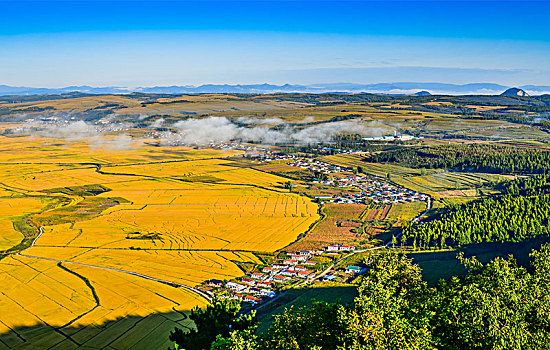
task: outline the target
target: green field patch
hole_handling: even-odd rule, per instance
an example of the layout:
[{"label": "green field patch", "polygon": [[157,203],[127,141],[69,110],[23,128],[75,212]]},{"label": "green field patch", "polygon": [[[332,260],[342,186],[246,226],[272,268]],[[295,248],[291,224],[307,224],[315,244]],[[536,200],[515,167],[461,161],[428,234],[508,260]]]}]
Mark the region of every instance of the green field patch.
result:
[{"label": "green field patch", "polygon": [[185,181],[193,182],[208,183],[220,183],[226,181],[223,179],[221,179],[214,176],[208,175],[193,175],[195,176],[190,176],[182,177],[181,179]]},{"label": "green field patch", "polygon": [[538,237],[518,243],[485,243],[470,245],[462,247],[458,250],[448,251],[418,252],[412,252],[407,254],[413,261],[421,267],[423,277],[429,284],[433,286],[441,279],[447,279],[453,276],[466,274],[467,270],[462,266],[456,257],[459,251],[464,252],[464,257],[470,257],[474,256],[481,262],[485,264],[497,257],[507,258],[511,254],[521,266],[529,266],[529,253],[534,249],[539,249],[542,244],[550,241],[550,237]]},{"label": "green field patch", "polygon": [[126,199],[119,197],[85,197],[82,201],[72,204],[66,206],[62,206],[33,216],[32,221],[36,226],[51,225],[87,220],[99,215],[104,211],[111,207],[124,203],[130,203]]},{"label": "green field patch", "polygon": [[110,191],[109,187],[99,184],[94,184],[90,185],[74,186],[48,189],[44,190],[44,192],[53,193],[63,193],[69,195],[76,195],[85,197],[94,196]]}]

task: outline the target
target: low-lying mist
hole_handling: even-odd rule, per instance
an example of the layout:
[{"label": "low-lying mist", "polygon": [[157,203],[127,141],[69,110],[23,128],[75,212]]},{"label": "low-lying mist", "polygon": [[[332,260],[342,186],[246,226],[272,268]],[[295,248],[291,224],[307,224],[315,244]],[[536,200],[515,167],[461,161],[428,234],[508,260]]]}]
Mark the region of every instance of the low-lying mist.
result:
[{"label": "low-lying mist", "polygon": [[[176,145],[199,146],[231,142],[247,142],[271,145],[290,143],[304,145],[331,141],[333,137],[342,134],[358,134],[364,136],[379,136],[388,134],[393,128],[376,121],[350,120],[324,123],[302,127],[290,126],[286,127],[282,119],[276,118],[242,118],[231,119],[224,117],[211,117],[199,119],[188,119],[170,123],[161,118],[149,122],[144,129],[142,120],[134,123],[112,119],[107,123],[93,123],[80,120],[66,120],[29,122],[17,130],[18,133],[27,133],[39,137],[51,137],[70,141],[85,140],[89,143],[91,148],[127,149],[146,139],[157,139],[162,145]],[[134,137],[130,136],[130,130],[137,127],[140,122],[140,128],[146,131],[146,136]],[[278,124],[277,128],[270,127]]]},{"label": "low-lying mist", "polygon": [[[319,124],[302,128],[291,127],[274,129],[266,126],[254,126],[250,127],[240,125],[241,119],[236,122],[224,117],[210,117],[202,119],[189,119],[177,122],[172,126],[175,131],[163,133],[162,140],[189,145],[206,145],[212,143],[220,143],[232,141],[250,142],[266,144],[294,143],[299,144],[310,144],[329,141],[335,136],[341,134],[359,134],[365,136],[376,136],[387,134],[389,130],[387,126],[375,121],[364,121],[352,120]],[[273,124],[274,118],[266,122],[248,123],[255,125]]]}]

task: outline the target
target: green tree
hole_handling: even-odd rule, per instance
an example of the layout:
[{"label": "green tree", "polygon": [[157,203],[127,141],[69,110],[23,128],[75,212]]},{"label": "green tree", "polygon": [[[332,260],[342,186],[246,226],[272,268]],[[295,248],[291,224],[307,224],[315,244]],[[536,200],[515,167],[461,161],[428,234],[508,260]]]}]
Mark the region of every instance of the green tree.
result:
[{"label": "green tree", "polygon": [[365,260],[369,270],[359,288],[359,295],[355,300],[353,310],[346,315],[347,330],[346,349],[433,349],[429,324],[432,314],[428,308],[428,292],[426,284],[422,280],[421,269],[406,257],[392,252],[388,252],[369,257]]},{"label": "green tree", "polygon": [[244,330],[231,332],[227,338],[222,337],[222,335],[218,335],[215,341],[211,345],[211,350],[259,350],[262,348],[260,343],[260,339],[255,333],[257,328],[256,324]]},{"label": "green tree", "polygon": [[326,180],[327,179],[327,175],[323,172],[319,171],[314,171],[314,178],[321,182]]},{"label": "green tree", "polygon": [[513,258],[503,259],[498,257],[484,266],[474,258],[465,259],[461,253],[458,258],[470,272],[464,278],[453,277],[449,282],[441,282],[431,302],[434,309],[433,327],[436,343],[440,348],[451,349],[550,349],[550,290],[548,284],[550,268],[550,246],[544,245],[539,251],[532,253],[534,269],[532,275],[524,268],[518,266]]},{"label": "green tree", "polygon": [[288,189],[290,193],[291,191],[292,193],[292,182],[290,181],[286,181],[284,184],[285,189]]},{"label": "green tree", "polygon": [[234,300],[224,299],[214,299],[204,310],[197,307],[192,310],[189,318],[194,321],[196,328],[185,331],[176,327],[170,334],[169,339],[177,344],[181,349],[190,350],[199,350],[210,349],[212,343],[218,336],[227,337],[231,331],[237,331],[246,330],[254,326],[256,322],[253,314],[245,316],[239,316],[240,307],[240,303]]},{"label": "green tree", "polygon": [[269,338],[267,342],[267,349],[274,349],[286,350],[297,349],[312,349],[316,347],[324,349],[336,349],[344,345],[344,338],[346,334],[346,326],[342,321],[341,315],[344,313],[345,308],[337,303],[333,304],[329,304],[324,302],[315,302],[308,308],[297,308],[292,307],[281,315],[276,316],[269,333]]}]

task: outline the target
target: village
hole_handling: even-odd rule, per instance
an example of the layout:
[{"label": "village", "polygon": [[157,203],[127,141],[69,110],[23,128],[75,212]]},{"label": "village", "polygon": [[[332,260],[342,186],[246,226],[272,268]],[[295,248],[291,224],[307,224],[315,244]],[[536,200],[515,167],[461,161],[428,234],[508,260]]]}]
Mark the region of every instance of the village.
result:
[{"label": "village", "polygon": [[335,196],[316,196],[317,199],[324,202],[340,204],[369,204],[370,202],[386,204],[393,204],[427,200],[428,196],[406,188],[396,186],[369,178],[361,175],[349,175],[335,179],[329,179],[321,181],[315,179],[314,183],[342,188],[353,187],[360,189],[360,193],[346,194]]},{"label": "village", "polygon": [[[326,203],[347,204],[363,204],[378,203],[385,204],[408,203],[416,201],[424,201],[428,199],[427,195],[402,187],[363,175],[356,174],[350,169],[340,166],[328,163],[315,159],[300,157],[293,155],[270,154],[256,159],[266,162],[284,160],[288,166],[295,167],[317,174],[311,183],[332,187],[347,189],[354,187],[361,191],[357,193],[351,193],[339,195],[319,195],[315,197],[318,201]],[[331,177],[326,175],[331,173]]]},{"label": "village", "polygon": [[[344,282],[354,278],[365,270],[361,267],[352,265],[337,269],[334,263],[343,255],[353,254],[356,248],[352,246],[340,244],[328,245],[324,250],[312,251],[286,252],[281,254],[265,265],[260,265],[244,277],[231,281],[226,281],[211,279],[207,283],[197,287],[208,294],[215,295],[220,298],[230,298],[256,305],[276,297],[282,290],[322,281],[337,281]],[[323,256],[330,259],[324,259],[324,263],[319,260]]]}]

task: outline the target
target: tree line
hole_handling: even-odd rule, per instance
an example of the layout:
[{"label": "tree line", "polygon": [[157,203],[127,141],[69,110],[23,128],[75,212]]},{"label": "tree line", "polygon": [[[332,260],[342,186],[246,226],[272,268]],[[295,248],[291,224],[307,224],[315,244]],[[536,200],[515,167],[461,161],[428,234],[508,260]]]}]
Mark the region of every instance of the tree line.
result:
[{"label": "tree line", "polygon": [[372,155],[368,161],[380,163],[397,163],[404,166],[415,168],[450,169],[462,171],[481,171],[491,173],[513,174],[517,173],[522,174],[545,173],[550,170],[550,151],[498,145],[478,144],[469,144],[467,145],[453,145],[425,147],[410,147],[387,151]]},{"label": "tree line", "polygon": [[473,258],[467,258],[459,254],[458,258],[469,272],[461,277],[454,277],[431,288],[423,281],[420,268],[405,256],[390,252],[369,256],[365,262],[368,268],[358,289],[359,294],[351,306],[334,303],[314,302],[310,307],[290,308],[280,315],[275,316],[273,323],[265,334],[257,334],[257,322],[252,315],[238,316],[238,303],[226,300],[216,301],[204,311],[195,309],[190,317],[197,323],[197,329],[185,332],[177,329],[169,335],[179,349],[196,350],[253,350],[272,349],[276,350],[321,349],[331,350],[410,349],[550,349],[550,245],[543,245],[540,250],[531,252],[532,266],[528,269],[518,266],[513,258],[506,259],[498,258],[485,265]]},{"label": "tree line", "polygon": [[454,205],[444,208],[436,219],[414,225],[410,223],[404,223],[401,242],[414,248],[421,247],[436,247],[440,248],[457,247],[470,244],[488,242],[518,242],[541,235],[546,236],[550,234],[549,222],[550,218],[550,175],[536,175],[529,178],[522,178],[502,184],[502,195],[480,199],[458,205]]}]

